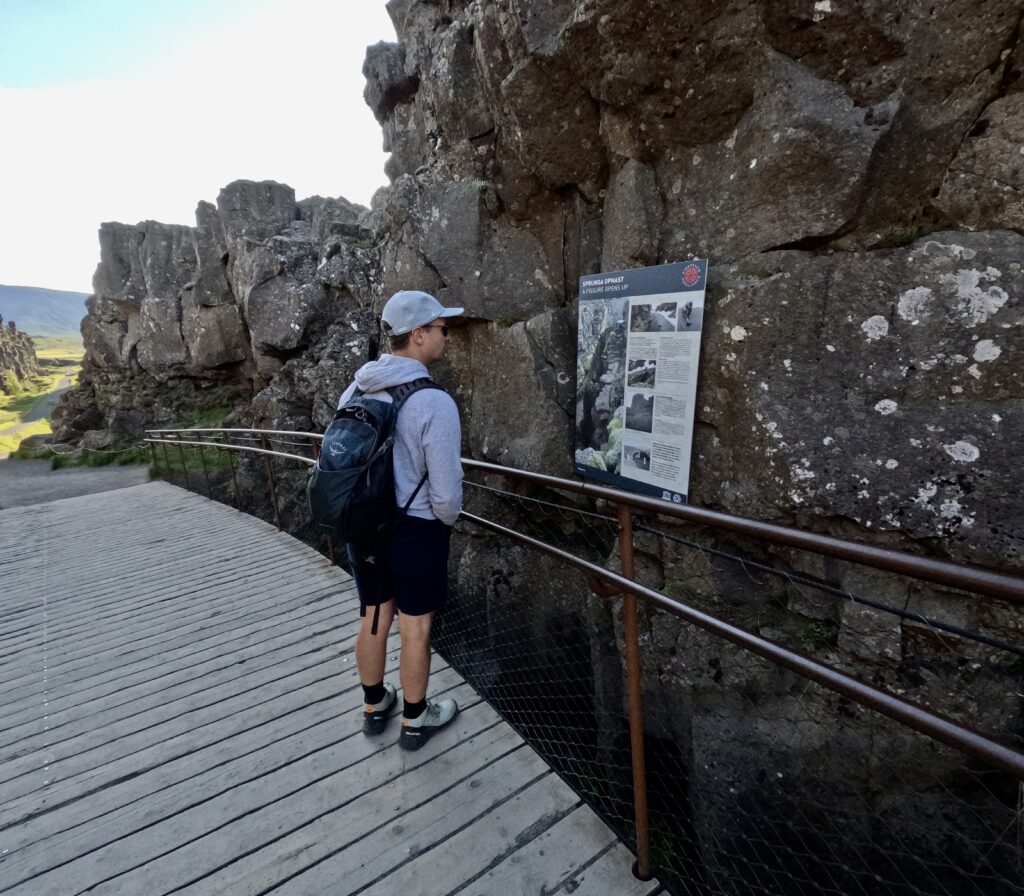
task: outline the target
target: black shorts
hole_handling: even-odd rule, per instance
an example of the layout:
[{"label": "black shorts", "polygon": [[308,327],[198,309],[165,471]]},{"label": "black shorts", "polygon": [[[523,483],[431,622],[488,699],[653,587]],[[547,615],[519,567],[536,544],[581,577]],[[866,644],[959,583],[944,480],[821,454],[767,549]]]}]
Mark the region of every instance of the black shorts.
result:
[{"label": "black shorts", "polygon": [[452,529],[438,520],[428,520],[406,515],[386,549],[376,555],[349,544],[348,555],[362,606],[377,606],[393,599],[398,610],[406,615],[417,616],[434,612],[442,608],[447,597],[449,547]]}]

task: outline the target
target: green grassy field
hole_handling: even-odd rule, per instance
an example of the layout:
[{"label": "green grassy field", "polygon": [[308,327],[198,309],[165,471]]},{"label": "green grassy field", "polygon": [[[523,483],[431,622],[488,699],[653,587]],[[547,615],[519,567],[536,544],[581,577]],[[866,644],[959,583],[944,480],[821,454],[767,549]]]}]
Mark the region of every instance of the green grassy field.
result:
[{"label": "green grassy field", "polygon": [[85,352],[80,338],[66,337],[41,337],[37,336],[32,338],[35,344],[37,356],[41,362],[50,362],[78,367]]},{"label": "green grassy field", "polygon": [[[44,337],[33,337],[40,368],[39,374],[18,385],[12,395],[0,395],[0,431],[21,424],[40,400],[55,391],[61,379],[66,375],[74,376],[80,368],[83,352],[81,341],[72,338]],[[0,451],[11,452],[16,450],[22,439],[51,431],[48,419],[41,419],[13,435],[0,435]]]},{"label": "green grassy field", "polygon": [[18,449],[23,439],[39,434],[47,434],[51,432],[51,427],[48,419],[43,419],[30,424],[25,428],[20,430],[14,435],[0,435],[0,452],[15,453]]}]

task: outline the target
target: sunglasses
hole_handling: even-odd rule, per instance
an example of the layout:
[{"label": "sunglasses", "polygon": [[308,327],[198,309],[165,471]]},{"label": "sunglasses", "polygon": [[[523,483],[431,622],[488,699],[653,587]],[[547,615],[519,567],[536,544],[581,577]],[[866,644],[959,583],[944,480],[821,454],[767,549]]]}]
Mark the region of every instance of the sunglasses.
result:
[{"label": "sunglasses", "polygon": [[432,329],[436,328],[441,330],[443,337],[447,337],[449,333],[449,329],[447,325],[443,324],[439,325],[433,324],[429,324],[431,325],[426,325],[420,328],[423,329]]}]

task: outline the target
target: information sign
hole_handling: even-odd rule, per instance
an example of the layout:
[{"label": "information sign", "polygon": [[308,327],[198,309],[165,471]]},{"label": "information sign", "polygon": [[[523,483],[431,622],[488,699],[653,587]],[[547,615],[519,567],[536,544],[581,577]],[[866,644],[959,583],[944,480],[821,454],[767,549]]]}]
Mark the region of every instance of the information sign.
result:
[{"label": "information sign", "polygon": [[575,469],[582,475],[639,493],[679,503],[687,502],[700,343],[708,261],[699,260],[581,277],[579,300]]}]

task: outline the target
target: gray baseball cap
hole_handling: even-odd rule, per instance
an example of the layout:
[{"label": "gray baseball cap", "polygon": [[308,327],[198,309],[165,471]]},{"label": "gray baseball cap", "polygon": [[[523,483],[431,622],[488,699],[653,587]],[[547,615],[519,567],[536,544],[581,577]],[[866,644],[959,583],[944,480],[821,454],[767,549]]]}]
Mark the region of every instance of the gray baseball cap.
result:
[{"label": "gray baseball cap", "polygon": [[387,333],[397,336],[409,333],[414,329],[425,325],[436,319],[457,316],[464,312],[464,308],[445,308],[438,300],[428,293],[420,291],[399,291],[394,294],[384,306],[382,317]]}]

